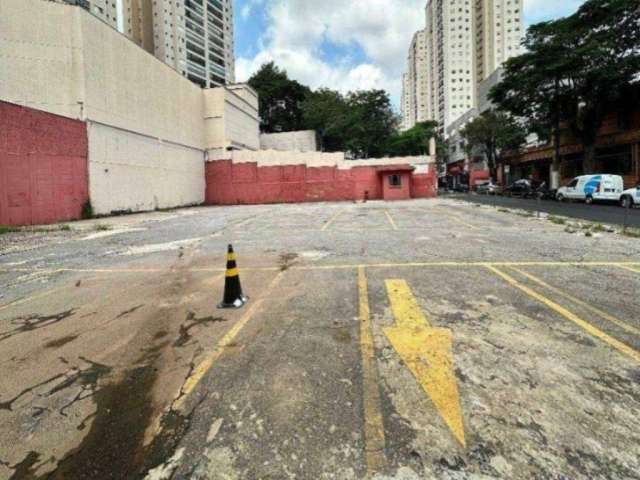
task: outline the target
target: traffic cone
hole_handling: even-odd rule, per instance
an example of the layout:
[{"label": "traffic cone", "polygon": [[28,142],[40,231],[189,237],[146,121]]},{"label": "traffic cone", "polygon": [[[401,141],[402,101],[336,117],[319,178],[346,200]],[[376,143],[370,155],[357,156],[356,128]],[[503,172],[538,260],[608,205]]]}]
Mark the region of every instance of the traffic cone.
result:
[{"label": "traffic cone", "polygon": [[222,309],[241,308],[249,299],[243,295],[240,280],[235,254],[232,245],[228,245],[226,273],[224,295],[222,303],[217,306]]}]

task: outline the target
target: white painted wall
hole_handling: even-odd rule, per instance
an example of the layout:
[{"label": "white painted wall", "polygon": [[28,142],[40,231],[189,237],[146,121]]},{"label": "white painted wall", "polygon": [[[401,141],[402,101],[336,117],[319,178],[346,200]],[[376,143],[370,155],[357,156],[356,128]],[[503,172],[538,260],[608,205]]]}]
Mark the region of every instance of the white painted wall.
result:
[{"label": "white painted wall", "polygon": [[318,151],[317,140],[317,136],[315,130],[303,130],[305,131],[284,132],[280,133],[264,134],[260,134],[260,148],[264,150],[295,151],[306,152],[313,152]]},{"label": "white painted wall", "polygon": [[204,202],[205,180],[203,154],[201,150],[171,143],[157,139],[99,124],[90,121],[88,125],[89,139],[89,190],[95,214],[108,214],[114,211],[142,211],[169,207],[200,204]]}]

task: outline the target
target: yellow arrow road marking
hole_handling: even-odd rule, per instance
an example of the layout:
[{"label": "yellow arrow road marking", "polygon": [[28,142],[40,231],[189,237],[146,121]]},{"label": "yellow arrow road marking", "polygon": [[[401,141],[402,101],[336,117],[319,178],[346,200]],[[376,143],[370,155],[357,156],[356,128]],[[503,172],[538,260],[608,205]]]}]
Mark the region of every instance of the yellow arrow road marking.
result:
[{"label": "yellow arrow road marking", "polygon": [[396,326],[382,329],[388,339],[429,397],[455,438],[462,446],[466,446],[463,418],[451,350],[452,346],[452,334],[448,329],[432,328],[405,280],[387,280],[386,285],[393,313],[396,320]]}]

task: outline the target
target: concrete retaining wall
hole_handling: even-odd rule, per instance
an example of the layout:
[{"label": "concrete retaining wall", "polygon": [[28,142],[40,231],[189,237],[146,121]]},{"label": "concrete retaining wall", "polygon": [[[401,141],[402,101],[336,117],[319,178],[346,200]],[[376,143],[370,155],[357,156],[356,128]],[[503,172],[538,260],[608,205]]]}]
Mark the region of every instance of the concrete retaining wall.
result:
[{"label": "concrete retaining wall", "polygon": [[118,129],[108,126],[89,122],[88,132],[89,138],[89,174],[90,195],[96,214],[106,214],[119,211],[143,211],[169,207],[200,204],[204,202],[204,167],[203,154],[201,150]]},{"label": "concrete retaining wall", "polygon": [[291,151],[310,152],[314,152],[318,150],[317,141],[317,136],[315,130],[307,130],[305,131],[300,131],[266,134],[260,134],[260,148],[264,150]]}]

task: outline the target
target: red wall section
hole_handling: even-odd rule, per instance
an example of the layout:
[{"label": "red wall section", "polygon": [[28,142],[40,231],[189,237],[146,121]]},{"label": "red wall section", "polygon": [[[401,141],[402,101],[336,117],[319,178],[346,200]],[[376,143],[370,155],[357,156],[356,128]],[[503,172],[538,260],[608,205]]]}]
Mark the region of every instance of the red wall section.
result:
[{"label": "red wall section", "polygon": [[[367,191],[369,199],[382,199],[384,195],[382,178],[387,173],[380,174],[375,167],[357,167],[347,170],[341,170],[334,167],[307,168],[303,165],[259,167],[254,163],[243,163],[233,164],[229,159],[206,163],[206,203],[222,205],[243,204],[292,203],[330,201],[344,201],[363,200]],[[437,180],[433,171],[426,174],[403,173],[403,190],[389,193],[388,199],[421,198],[435,197]]]},{"label": "red wall section", "polygon": [[389,176],[393,174],[393,172],[382,174],[383,196],[384,200],[402,200],[411,198],[411,173],[398,173],[401,178],[401,187],[391,187],[389,181]]},{"label": "red wall section", "polygon": [[88,174],[87,169],[88,145],[86,125],[81,122],[0,101],[0,224],[13,226],[51,223],[81,218],[82,205],[88,200]]}]

